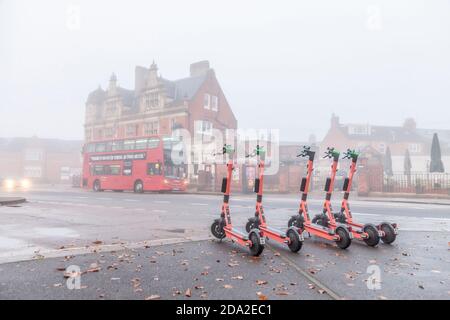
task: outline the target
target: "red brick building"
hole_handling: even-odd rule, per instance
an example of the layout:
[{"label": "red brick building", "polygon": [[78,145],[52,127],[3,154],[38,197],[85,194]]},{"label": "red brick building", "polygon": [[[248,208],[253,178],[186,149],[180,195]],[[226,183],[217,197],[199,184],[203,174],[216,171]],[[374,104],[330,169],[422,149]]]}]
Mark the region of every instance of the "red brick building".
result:
[{"label": "red brick building", "polygon": [[237,128],[237,121],[230,107],[213,69],[210,68],[208,61],[202,61],[190,65],[190,77],[172,81],[159,76],[157,66],[154,62],[149,68],[139,66],[135,67],[135,85],[133,91],[120,87],[117,83],[117,78],[115,74],[111,76],[108,88],[104,90],[100,87],[89,94],[86,102],[85,135],[86,142],[96,140],[140,136],[153,134],[170,135],[174,129],[183,128],[188,130],[192,134],[196,133],[209,134],[213,128],[223,131]]},{"label": "red brick building", "polygon": [[42,139],[35,137],[30,138],[0,138],[0,178],[6,179],[9,178],[28,178],[39,183],[72,183],[72,177],[81,172],[81,152],[83,142],[74,140]]},{"label": "red brick building", "polygon": [[339,117],[333,114],[331,120],[330,128],[320,145],[322,152],[328,146],[334,147],[341,151],[345,151],[348,148],[360,150],[371,150],[379,153],[382,158],[389,146],[391,152],[393,172],[403,172],[403,162],[406,150],[410,153],[412,165],[412,171],[423,172],[427,172],[430,160],[430,152],[433,133],[437,133],[439,137],[442,153],[442,159],[446,168],[450,168],[450,130],[434,130],[417,128],[416,123],[413,118],[406,119],[402,126],[392,126],[374,125],[366,123],[350,124],[351,123],[344,124],[340,122]]}]

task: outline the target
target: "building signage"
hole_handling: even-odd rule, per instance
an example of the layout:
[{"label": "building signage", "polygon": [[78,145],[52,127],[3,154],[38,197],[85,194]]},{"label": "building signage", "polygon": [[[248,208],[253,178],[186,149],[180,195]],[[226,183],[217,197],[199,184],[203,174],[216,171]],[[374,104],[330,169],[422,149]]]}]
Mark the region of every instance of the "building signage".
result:
[{"label": "building signage", "polygon": [[125,160],[145,160],[146,158],[146,152],[138,152],[136,153],[116,154],[108,154],[96,155],[90,156],[90,161],[104,161]]}]

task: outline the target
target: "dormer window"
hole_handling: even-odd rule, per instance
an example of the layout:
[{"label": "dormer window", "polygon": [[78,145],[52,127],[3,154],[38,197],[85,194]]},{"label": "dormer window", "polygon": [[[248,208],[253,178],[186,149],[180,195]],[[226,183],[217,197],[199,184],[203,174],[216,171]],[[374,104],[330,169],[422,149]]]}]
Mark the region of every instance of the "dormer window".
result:
[{"label": "dormer window", "polygon": [[211,105],[211,96],[209,94],[205,94],[204,97],[204,108],[206,109],[210,109]]},{"label": "dormer window", "polygon": [[219,101],[218,96],[212,96],[212,102],[211,109],[214,111],[218,111],[218,110]]}]

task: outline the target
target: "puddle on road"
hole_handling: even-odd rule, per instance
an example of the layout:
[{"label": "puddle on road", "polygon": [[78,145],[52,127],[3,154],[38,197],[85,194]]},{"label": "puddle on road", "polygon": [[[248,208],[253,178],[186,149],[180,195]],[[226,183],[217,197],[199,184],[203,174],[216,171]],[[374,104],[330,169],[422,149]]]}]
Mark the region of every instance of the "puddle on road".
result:
[{"label": "puddle on road", "polygon": [[81,236],[73,230],[68,228],[34,228],[33,230],[38,234],[43,236],[54,237],[62,237],[77,238]]},{"label": "puddle on road", "polygon": [[25,242],[21,240],[13,238],[1,237],[0,235],[0,248],[11,248],[20,247],[25,245]]}]

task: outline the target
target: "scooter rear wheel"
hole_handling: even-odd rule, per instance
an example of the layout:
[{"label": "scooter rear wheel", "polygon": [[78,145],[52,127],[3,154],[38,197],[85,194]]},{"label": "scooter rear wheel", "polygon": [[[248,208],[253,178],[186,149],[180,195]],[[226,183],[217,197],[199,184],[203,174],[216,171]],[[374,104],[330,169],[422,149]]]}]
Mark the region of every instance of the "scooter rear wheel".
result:
[{"label": "scooter rear wheel", "polygon": [[348,248],[351,244],[351,240],[348,230],[341,227],[339,227],[336,231],[336,232],[340,239],[337,241],[336,242],[336,243],[339,248],[344,249]]},{"label": "scooter rear wheel", "polygon": [[379,244],[380,238],[378,234],[378,231],[374,225],[370,224],[366,224],[363,228],[363,231],[368,234],[368,238],[364,239],[364,242],[369,246],[373,247]]},{"label": "scooter rear wheel", "polygon": [[292,227],[303,228],[303,224],[304,220],[302,216],[298,215],[299,216],[293,216],[289,219],[288,223],[288,227]]},{"label": "scooter rear wheel", "polygon": [[225,237],[226,236],[222,226],[219,220],[215,220],[211,226],[211,232],[213,236],[220,240],[224,239]]},{"label": "scooter rear wheel", "polygon": [[300,241],[300,237],[297,231],[293,229],[289,229],[287,232],[287,237],[288,237],[290,241],[288,245],[289,249],[293,252],[295,253],[299,251],[302,247],[302,241]]},{"label": "scooter rear wheel", "polygon": [[252,229],[257,228],[256,223],[256,219],[254,218],[250,218],[246,224],[245,228],[248,234]]},{"label": "scooter rear wheel", "polygon": [[262,253],[264,249],[264,245],[261,243],[261,239],[259,235],[256,231],[250,232],[249,239],[252,243],[251,247],[249,248],[252,256],[258,256]]},{"label": "scooter rear wheel", "polygon": [[380,238],[385,244],[389,244],[393,243],[396,239],[396,236],[395,231],[391,224],[387,223],[382,223],[380,229],[384,232],[384,236]]}]

